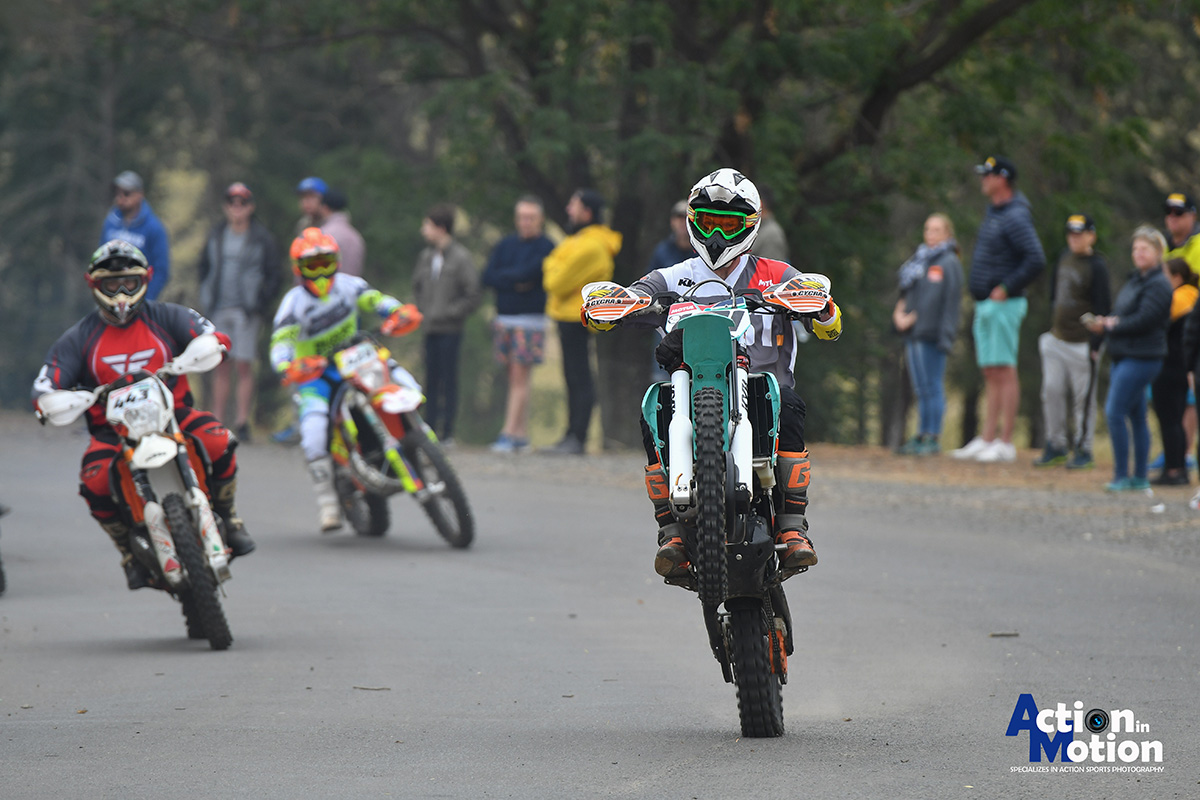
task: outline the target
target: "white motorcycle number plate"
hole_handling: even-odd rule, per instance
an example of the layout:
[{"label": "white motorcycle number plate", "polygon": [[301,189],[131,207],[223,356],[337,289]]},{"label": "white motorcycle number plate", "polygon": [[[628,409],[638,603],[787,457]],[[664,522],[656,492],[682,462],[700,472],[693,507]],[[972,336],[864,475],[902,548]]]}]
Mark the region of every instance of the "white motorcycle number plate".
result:
[{"label": "white motorcycle number plate", "polygon": [[354,375],[365,366],[378,360],[377,350],[373,345],[367,342],[363,342],[338,352],[334,356],[336,365],[343,376],[349,377]]}]

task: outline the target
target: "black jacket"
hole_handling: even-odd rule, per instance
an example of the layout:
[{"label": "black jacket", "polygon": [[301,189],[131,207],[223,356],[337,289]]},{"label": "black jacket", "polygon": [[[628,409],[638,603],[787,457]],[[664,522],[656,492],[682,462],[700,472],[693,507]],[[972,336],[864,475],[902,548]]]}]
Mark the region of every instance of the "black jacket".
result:
[{"label": "black jacket", "polygon": [[1118,317],[1118,322],[1108,333],[1108,353],[1114,362],[1124,358],[1161,359],[1167,356],[1167,330],[1170,320],[1172,286],[1162,270],[1155,268],[1143,273],[1135,269],[1124,286],[1119,291],[1113,306],[1113,314]]},{"label": "black jacket", "polygon": [[[248,314],[264,314],[272,308],[282,282],[282,271],[275,239],[267,229],[255,220],[251,220],[247,242],[250,267],[238,276],[240,305]],[[221,222],[212,229],[202,251],[198,266],[199,286],[199,309],[205,313],[212,313],[221,284],[221,274],[224,268],[221,241],[227,222]]]},{"label": "black jacket", "polygon": [[1025,289],[1045,269],[1046,259],[1033,223],[1029,202],[1023,193],[1017,192],[1011,201],[1001,205],[990,205],[980,226],[973,254],[968,285],[968,289],[976,301],[987,299],[992,290],[999,285],[1004,285],[1010,297],[1023,296]]}]

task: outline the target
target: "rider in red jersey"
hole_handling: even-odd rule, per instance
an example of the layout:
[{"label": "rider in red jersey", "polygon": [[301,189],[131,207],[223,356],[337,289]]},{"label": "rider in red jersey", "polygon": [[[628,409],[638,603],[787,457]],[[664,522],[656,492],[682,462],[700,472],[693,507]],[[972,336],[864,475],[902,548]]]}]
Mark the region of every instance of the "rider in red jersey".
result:
[{"label": "rider in red jersey", "polygon": [[[129,243],[114,239],[96,250],[88,265],[87,280],[98,308],[76,323],[51,347],[32,389],[34,405],[42,394],[59,389],[92,389],[139,369],[155,371],[182,352],[191,340],[204,333],[215,333],[225,346],[229,342],[206,318],[184,306],[145,299],[152,270],[141,251]],[[212,413],[191,408],[193,401],[186,375],[163,378],[173,393],[176,418],[182,431],[206,453],[212,473],[209,485],[213,507],[234,557],[252,552],[256,547],[235,511],[237,440]],[[150,574],[129,552],[130,527],[120,518],[111,481],[113,459],[121,452],[120,436],[107,424],[102,403],[87,410],[87,423],[91,439],[82,459],[79,493],[88,504],[90,512],[118,548],[130,590],[149,586]]]}]

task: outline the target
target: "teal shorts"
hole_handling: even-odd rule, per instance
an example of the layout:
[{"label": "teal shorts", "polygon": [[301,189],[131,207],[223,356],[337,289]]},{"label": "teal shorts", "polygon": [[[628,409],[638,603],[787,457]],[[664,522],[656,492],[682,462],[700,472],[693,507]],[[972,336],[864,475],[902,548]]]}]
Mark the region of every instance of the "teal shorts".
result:
[{"label": "teal shorts", "polygon": [[1017,365],[1020,326],[1028,310],[1028,300],[1022,296],[1001,301],[987,299],[976,303],[974,320],[972,329],[975,341],[977,362],[980,367]]}]

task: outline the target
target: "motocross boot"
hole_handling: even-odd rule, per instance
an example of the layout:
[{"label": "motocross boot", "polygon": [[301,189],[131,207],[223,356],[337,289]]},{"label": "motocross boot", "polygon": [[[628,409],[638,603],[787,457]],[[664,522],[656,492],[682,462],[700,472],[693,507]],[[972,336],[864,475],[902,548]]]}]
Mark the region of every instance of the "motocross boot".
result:
[{"label": "motocross boot", "polygon": [[231,559],[251,553],[256,549],[256,543],[245,530],[243,522],[237,514],[235,506],[237,479],[235,475],[225,480],[210,480],[213,510],[220,520],[220,526],[226,545],[231,549]]},{"label": "motocross boot", "polygon": [[775,517],[775,543],[786,547],[779,554],[780,565],[784,578],[817,564],[817,557],[808,533],[808,523],[805,515],[808,501],[807,492],[810,479],[810,466],[807,451],[795,452],[779,451],[777,455],[776,478],[783,500],[781,511]]},{"label": "motocross boot", "polygon": [[659,526],[658,541],[659,547],[654,564],[655,571],[665,579],[667,583],[688,588],[692,582],[684,540],[684,526],[675,521],[669,503],[669,490],[667,485],[665,470],[660,462],[646,467],[646,481],[647,493],[654,505],[655,519]]},{"label": "motocross boot", "polygon": [[333,467],[332,460],[328,455],[309,462],[309,469],[317,499],[321,529],[323,533],[336,530],[342,527],[342,520],[338,497],[333,485]]},{"label": "motocross boot", "polygon": [[146,588],[152,585],[152,576],[146,568],[134,558],[129,548],[129,538],[132,530],[120,519],[112,519],[105,521],[97,520],[103,530],[107,533],[122,556],[121,564],[126,577],[128,589],[132,591],[142,588]]}]

